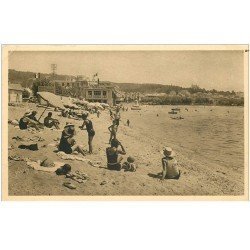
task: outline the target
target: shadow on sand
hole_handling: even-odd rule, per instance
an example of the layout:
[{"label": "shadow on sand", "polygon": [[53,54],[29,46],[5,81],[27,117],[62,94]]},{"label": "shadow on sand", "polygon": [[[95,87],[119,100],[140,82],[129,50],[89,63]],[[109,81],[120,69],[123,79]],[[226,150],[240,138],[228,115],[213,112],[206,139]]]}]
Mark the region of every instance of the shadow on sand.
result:
[{"label": "shadow on sand", "polygon": [[161,179],[162,173],[155,174],[151,173],[149,173],[148,176],[153,178],[160,179]]}]

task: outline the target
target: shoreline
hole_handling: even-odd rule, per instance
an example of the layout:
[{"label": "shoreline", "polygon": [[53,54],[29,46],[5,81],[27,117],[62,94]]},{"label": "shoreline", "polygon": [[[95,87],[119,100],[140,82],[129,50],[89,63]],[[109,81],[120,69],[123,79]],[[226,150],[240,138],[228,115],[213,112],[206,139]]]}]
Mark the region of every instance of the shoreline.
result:
[{"label": "shoreline", "polygon": [[[151,131],[151,126],[146,126],[148,117],[156,113],[154,110],[132,111],[121,113],[122,117],[122,121],[118,131],[118,139],[122,141],[127,151],[125,158],[130,155],[134,156],[138,165],[138,170],[134,173],[120,171],[122,172],[111,171],[106,169],[106,160],[105,149],[108,145],[109,134],[107,128],[110,124],[109,115],[107,111],[102,112],[99,119],[94,115],[89,116],[93,121],[96,132],[94,139],[94,154],[86,156],[92,160],[97,160],[102,162],[101,168],[90,167],[88,164],[67,160],[67,163],[71,164],[73,170],[81,170],[85,172],[90,176],[90,180],[83,184],[76,184],[77,189],[70,190],[62,186],[66,178],[50,173],[45,173],[30,169],[22,162],[9,161],[9,195],[108,195],[153,195],[168,196],[179,195],[183,196],[194,195],[219,195],[223,196],[230,195],[243,195],[244,191],[244,187],[242,171],[233,170],[221,165],[215,165],[216,170],[203,163],[200,163],[187,156],[190,153],[185,153],[180,145],[175,145],[173,139],[173,147],[177,153],[177,158],[182,172],[182,176],[178,181],[174,180],[166,180],[162,182],[155,178],[155,175],[162,170],[161,165],[161,157],[160,150],[165,140]],[[53,148],[48,147],[35,152],[24,151],[16,149],[17,143],[13,143],[12,137],[17,135],[34,136],[27,132],[16,129],[11,125],[9,125],[9,144],[14,144],[15,150],[9,150],[9,154],[23,155],[23,151],[35,159],[39,159],[44,155],[46,155],[55,161],[61,161],[53,151]],[[47,130],[38,135],[45,139],[44,144],[48,144],[52,142],[54,138],[60,137],[61,132],[54,130]],[[20,117],[22,113],[26,108],[14,107],[9,107],[11,110],[9,119]],[[87,147],[87,134],[77,130],[77,141]],[[123,125],[128,116],[133,121],[131,127]],[[66,118],[63,121],[69,120],[76,122],[76,127],[83,122]],[[38,111],[38,116],[42,112],[43,108],[36,108]],[[173,123],[174,127],[178,128],[182,124]],[[99,185],[103,181],[107,181],[107,185]],[[137,114],[147,112],[142,116]],[[31,104],[26,104],[29,106],[35,106]]]}]

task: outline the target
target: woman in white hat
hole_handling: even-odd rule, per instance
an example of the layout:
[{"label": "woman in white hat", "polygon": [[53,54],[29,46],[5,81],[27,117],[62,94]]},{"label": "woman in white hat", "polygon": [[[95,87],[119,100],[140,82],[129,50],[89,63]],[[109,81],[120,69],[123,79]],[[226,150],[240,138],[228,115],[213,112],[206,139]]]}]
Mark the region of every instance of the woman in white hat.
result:
[{"label": "woman in white hat", "polygon": [[178,168],[178,164],[176,159],[175,158],[175,152],[169,147],[164,147],[163,149],[163,153],[164,157],[162,159],[162,165],[163,169],[162,176],[162,180],[167,179],[179,179],[180,177],[181,172],[180,171]]},{"label": "woman in white hat", "polygon": [[78,145],[76,145],[76,141],[72,138],[76,135],[74,124],[73,124],[70,123],[65,126],[63,131],[62,134],[58,148],[59,151],[62,151],[67,154],[71,154],[74,151],[76,151],[80,153],[85,156],[85,153],[83,149]]},{"label": "woman in white hat", "polygon": [[33,127],[37,130],[39,130],[40,125],[38,121],[32,119],[33,115],[35,114],[34,111],[28,110],[27,110],[23,116],[19,121],[19,128],[22,130],[24,130],[28,128],[29,127]]}]

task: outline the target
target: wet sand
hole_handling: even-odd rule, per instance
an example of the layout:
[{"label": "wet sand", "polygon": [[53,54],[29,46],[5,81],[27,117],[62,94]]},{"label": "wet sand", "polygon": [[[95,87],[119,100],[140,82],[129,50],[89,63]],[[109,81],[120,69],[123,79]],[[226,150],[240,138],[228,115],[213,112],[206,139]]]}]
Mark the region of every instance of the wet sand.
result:
[{"label": "wet sand", "polygon": [[[124,146],[127,152],[126,157],[130,155],[135,157],[138,167],[137,172],[111,171],[106,168],[106,159],[105,150],[108,146],[109,136],[108,127],[111,123],[108,111],[103,111],[98,119],[95,114],[89,116],[93,122],[96,135],[93,142],[94,148],[94,154],[85,156],[92,160],[102,161],[101,167],[93,167],[86,163],[70,160],[62,160],[53,151],[57,148],[49,146],[41,149],[42,145],[52,143],[61,135],[60,131],[47,129],[39,133],[32,134],[31,132],[22,131],[12,125],[8,125],[9,131],[9,145],[13,145],[15,149],[9,150],[9,155],[15,155],[28,157],[33,160],[43,159],[45,155],[52,160],[70,164],[73,170],[81,170],[91,178],[85,183],[70,182],[76,186],[75,191],[64,187],[63,183],[69,180],[62,176],[58,176],[54,173],[47,173],[30,169],[25,162],[9,160],[9,195],[88,195],[92,196],[97,195],[158,195],[162,196],[181,195],[243,195],[244,189],[244,169],[241,154],[239,162],[234,162],[232,166],[219,158],[215,161],[208,155],[200,153],[191,145],[196,144],[199,149],[199,143],[204,144],[208,138],[203,138],[196,129],[191,133],[190,123],[197,124],[192,116],[192,110],[187,116],[182,110],[185,120],[173,120],[167,113],[167,108],[153,106],[143,107],[141,111],[126,111],[121,113],[121,120],[118,132],[118,138]],[[168,180],[160,181],[156,174],[162,171],[161,162],[161,150],[164,145],[170,146],[176,151],[177,157],[182,174],[180,180]],[[17,136],[32,137],[37,134],[46,140],[38,143],[39,151],[24,150],[16,148],[23,142],[17,142],[11,138]],[[77,133],[76,139],[78,144],[83,144],[87,150],[87,133],[77,128],[83,122],[65,118],[61,118],[54,113],[54,117],[60,119],[62,127],[68,121],[76,123]],[[9,107],[9,119],[19,119],[28,107]],[[125,125],[127,118],[132,122],[130,128]],[[43,108],[35,108],[38,112],[37,118],[42,112]],[[181,143],[181,139],[194,144]],[[25,104],[34,108],[35,104]],[[105,180],[106,184],[100,185]],[[183,134],[181,132],[190,131]]]}]

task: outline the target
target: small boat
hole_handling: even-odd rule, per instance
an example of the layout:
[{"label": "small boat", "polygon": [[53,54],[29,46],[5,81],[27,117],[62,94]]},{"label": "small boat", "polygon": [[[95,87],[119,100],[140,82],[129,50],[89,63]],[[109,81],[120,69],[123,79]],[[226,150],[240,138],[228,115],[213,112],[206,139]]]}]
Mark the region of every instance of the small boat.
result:
[{"label": "small boat", "polygon": [[180,120],[185,119],[181,116],[177,117],[171,117],[171,119]]},{"label": "small boat", "polygon": [[136,102],[133,106],[132,104],[131,110],[141,110],[141,108],[139,104],[138,105],[138,101],[136,101]]},{"label": "small boat", "polygon": [[177,114],[177,111],[171,110],[173,111],[168,112],[168,114]]}]

